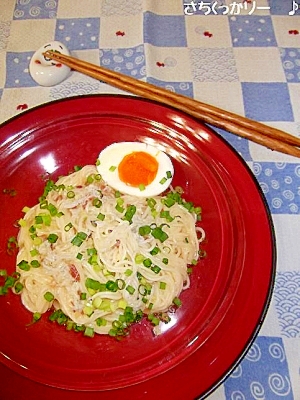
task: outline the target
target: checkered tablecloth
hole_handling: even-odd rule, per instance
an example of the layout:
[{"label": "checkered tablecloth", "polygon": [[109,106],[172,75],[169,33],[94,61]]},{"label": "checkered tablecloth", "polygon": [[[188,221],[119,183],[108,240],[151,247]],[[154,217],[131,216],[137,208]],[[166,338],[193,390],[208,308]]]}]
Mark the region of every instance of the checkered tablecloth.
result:
[{"label": "checkered tablecloth", "polygon": [[[39,87],[31,77],[28,68],[30,59],[36,50],[47,42],[55,40],[63,42],[74,56],[188,96],[281,129],[300,137],[300,0],[195,1],[171,0],[0,0],[0,122],[37,105],[74,95],[121,92],[100,82],[74,72],[62,83],[53,87]],[[260,333],[243,361],[218,389],[209,396],[209,400],[300,399],[300,160],[275,152],[226,132],[216,130],[238,151],[251,168],[265,195],[274,221],[278,254],[276,282],[270,308]]]}]

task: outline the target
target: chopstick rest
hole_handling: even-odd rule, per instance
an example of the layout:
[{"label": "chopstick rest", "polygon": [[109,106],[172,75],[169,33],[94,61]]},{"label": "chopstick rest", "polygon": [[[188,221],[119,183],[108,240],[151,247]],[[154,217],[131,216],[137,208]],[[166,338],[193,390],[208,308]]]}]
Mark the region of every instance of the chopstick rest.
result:
[{"label": "chopstick rest", "polygon": [[70,54],[68,50],[64,44],[58,41],[54,41],[46,44],[37,50],[34,54],[30,61],[29,67],[29,71],[32,78],[41,86],[45,86],[47,87],[56,85],[60,83],[65,80],[68,76],[71,70],[69,67],[60,62],[51,59],[44,55],[45,51],[50,50],[57,53],[66,55]]}]

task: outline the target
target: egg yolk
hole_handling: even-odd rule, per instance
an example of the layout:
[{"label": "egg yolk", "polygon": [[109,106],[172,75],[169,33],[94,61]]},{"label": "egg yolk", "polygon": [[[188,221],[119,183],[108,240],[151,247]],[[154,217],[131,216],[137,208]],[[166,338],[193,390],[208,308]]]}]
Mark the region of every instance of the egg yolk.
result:
[{"label": "egg yolk", "polygon": [[155,157],[146,152],[141,151],[138,151],[125,155],[118,167],[118,172],[120,180],[125,183],[131,186],[137,187],[141,185],[148,185],[155,179],[158,169],[158,163]]}]

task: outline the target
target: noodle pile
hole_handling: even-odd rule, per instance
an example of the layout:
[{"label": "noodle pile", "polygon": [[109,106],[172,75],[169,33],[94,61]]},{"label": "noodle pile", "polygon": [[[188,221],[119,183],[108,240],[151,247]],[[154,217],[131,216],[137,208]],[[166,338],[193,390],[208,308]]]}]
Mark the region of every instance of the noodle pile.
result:
[{"label": "noodle pile", "polygon": [[183,290],[188,288],[190,284],[188,266],[195,263],[199,256],[199,243],[204,237],[203,229],[196,227],[197,216],[194,209],[189,209],[178,194],[179,201],[174,201],[172,196],[158,196],[150,199],[122,194],[114,190],[105,183],[98,174],[95,166],[89,165],[69,175],[62,177],[55,183],[51,181],[46,186],[44,196],[39,203],[26,211],[24,217],[19,221],[20,227],[18,238],[17,270],[20,274],[20,281],[23,285],[21,296],[22,302],[27,309],[34,313],[45,313],[48,309],[61,310],[64,315],[77,326],[89,327],[92,333],[116,335],[121,332],[121,326],[126,326],[124,315],[130,311],[131,315],[153,314],[167,311]]}]

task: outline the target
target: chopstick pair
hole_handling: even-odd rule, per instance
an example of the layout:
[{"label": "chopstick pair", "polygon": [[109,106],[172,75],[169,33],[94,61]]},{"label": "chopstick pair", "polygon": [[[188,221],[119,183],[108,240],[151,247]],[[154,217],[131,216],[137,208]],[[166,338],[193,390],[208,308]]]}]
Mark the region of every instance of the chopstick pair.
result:
[{"label": "chopstick pair", "polygon": [[227,131],[236,135],[250,140],[273,150],[297,157],[300,157],[300,139],[280,130],[247,118],[201,102],[156,86],[104,68],[96,65],[76,58],[51,51],[46,51],[44,55],[69,67],[72,69],[113,86],[136,95],[168,105],[186,113],[204,122]]}]

